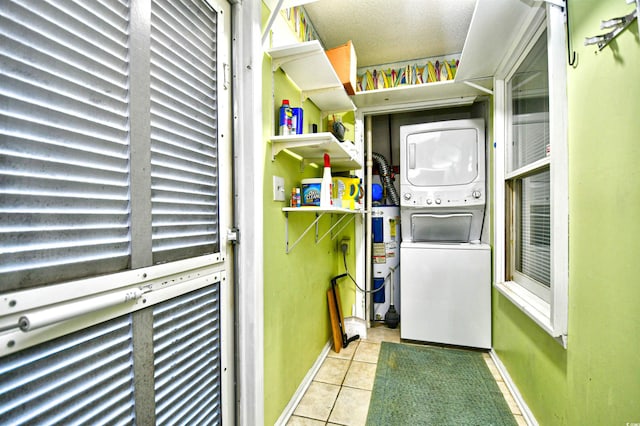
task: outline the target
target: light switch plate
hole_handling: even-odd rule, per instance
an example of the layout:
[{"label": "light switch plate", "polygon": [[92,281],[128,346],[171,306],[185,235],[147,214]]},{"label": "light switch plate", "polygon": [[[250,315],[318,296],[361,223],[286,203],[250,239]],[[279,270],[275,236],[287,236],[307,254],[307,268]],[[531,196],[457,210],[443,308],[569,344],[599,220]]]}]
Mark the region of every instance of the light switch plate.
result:
[{"label": "light switch plate", "polygon": [[284,177],[274,176],[273,177],[273,200],[276,201],[285,201]]}]

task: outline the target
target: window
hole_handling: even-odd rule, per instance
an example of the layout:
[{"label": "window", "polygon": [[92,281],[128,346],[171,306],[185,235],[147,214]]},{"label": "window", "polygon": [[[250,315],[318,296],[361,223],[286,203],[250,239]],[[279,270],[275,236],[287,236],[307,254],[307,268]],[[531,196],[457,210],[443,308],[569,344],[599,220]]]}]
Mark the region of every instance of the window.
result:
[{"label": "window", "polygon": [[556,6],[548,5],[539,9],[532,20],[530,28],[520,41],[513,61],[507,63],[496,78],[496,137],[503,142],[497,145],[496,156],[505,160],[496,162],[496,205],[498,209],[496,228],[496,281],[498,289],[550,334],[566,345],[568,228],[568,215],[566,125],[566,65],[564,57],[564,26],[562,10]]},{"label": "window", "polygon": [[508,191],[507,219],[511,233],[509,238],[507,279],[515,281],[548,302],[550,286],[550,233],[549,222],[550,190],[549,109],[549,91],[547,49],[547,32],[543,31],[507,83],[507,93],[511,124],[508,133],[511,144],[507,145],[507,156],[511,158],[507,163],[507,176],[506,183]]}]

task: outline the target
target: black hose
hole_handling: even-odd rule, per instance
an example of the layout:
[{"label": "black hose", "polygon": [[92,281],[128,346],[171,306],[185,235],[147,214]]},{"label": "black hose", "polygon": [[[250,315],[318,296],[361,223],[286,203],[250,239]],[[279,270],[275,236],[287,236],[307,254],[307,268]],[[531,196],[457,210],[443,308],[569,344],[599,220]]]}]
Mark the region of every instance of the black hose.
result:
[{"label": "black hose", "polygon": [[372,290],[368,290],[361,288],[351,274],[349,273],[346,260],[346,253],[343,252],[343,259],[344,267],[347,272],[336,277],[332,278],[332,285],[338,279],[343,277],[348,276],[354,284],[356,288],[360,291],[364,293],[372,293],[370,294],[376,293],[384,289],[386,286],[387,280],[384,281],[382,286],[376,289]]},{"label": "black hose", "polygon": [[372,154],[372,160],[376,162],[380,175],[383,186],[386,190],[387,195],[392,204],[396,206],[400,205],[400,200],[397,192],[394,185],[393,185],[391,169],[386,160],[384,156],[378,153],[374,152]]}]

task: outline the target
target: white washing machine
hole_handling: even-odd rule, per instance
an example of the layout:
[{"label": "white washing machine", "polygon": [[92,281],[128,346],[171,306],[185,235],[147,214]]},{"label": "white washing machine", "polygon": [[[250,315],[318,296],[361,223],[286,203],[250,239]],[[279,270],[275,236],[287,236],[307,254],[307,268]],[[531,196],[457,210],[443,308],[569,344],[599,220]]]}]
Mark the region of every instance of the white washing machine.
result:
[{"label": "white washing machine", "polygon": [[468,243],[452,244],[402,242],[400,254],[402,291],[400,296],[402,305],[401,338],[429,342],[491,349],[491,251],[489,245]]}]

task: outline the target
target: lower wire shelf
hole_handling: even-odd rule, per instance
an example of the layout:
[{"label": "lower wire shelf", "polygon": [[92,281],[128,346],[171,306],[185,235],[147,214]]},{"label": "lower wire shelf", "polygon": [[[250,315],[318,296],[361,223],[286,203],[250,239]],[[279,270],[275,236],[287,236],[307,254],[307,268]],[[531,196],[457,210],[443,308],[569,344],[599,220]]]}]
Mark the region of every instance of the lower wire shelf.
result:
[{"label": "lower wire shelf", "polygon": [[[330,208],[311,207],[288,207],[281,209],[285,214],[285,248],[286,254],[289,254],[311,229],[315,227],[315,243],[317,244],[330,234],[332,239],[335,239],[338,234],[354,219],[357,214],[363,214],[364,210],[354,210],[334,207]],[[288,221],[290,212],[299,213],[305,212],[308,213],[315,213],[315,218],[292,244],[289,244],[289,226]],[[339,216],[335,223],[333,223],[325,233],[319,236],[319,220],[327,214]],[[342,225],[335,233],[331,232],[340,225]]]}]

